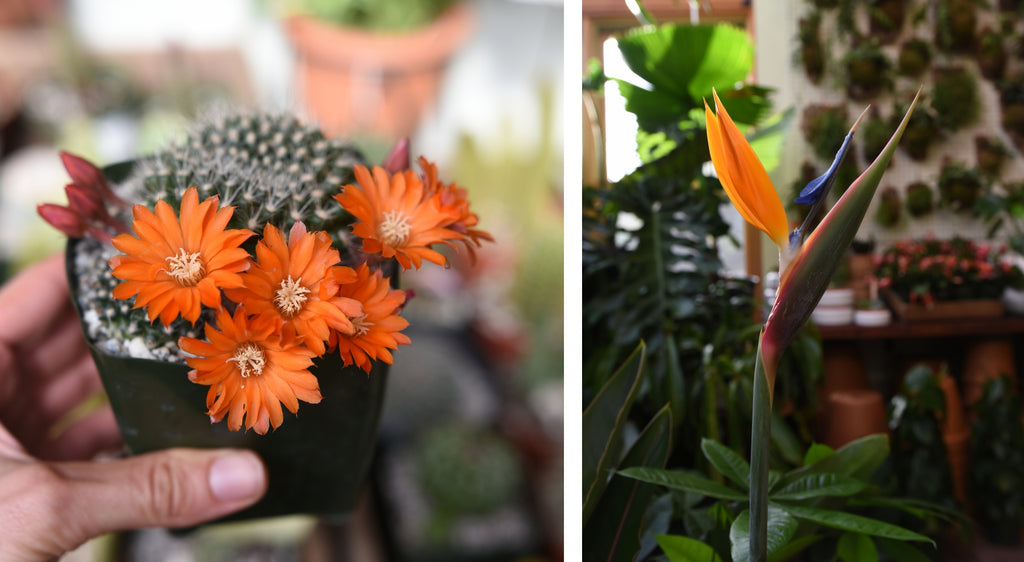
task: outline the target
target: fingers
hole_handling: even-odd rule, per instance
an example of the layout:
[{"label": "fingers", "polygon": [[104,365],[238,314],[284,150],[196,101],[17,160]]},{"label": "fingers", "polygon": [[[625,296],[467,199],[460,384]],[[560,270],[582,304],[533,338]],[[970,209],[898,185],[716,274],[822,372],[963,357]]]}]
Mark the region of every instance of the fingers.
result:
[{"label": "fingers", "polygon": [[27,464],[0,477],[0,554],[4,554],[5,534],[23,548],[40,548],[53,557],[74,548],[92,537],[129,528],[190,526],[222,516],[250,505],[264,494],[267,484],[266,472],[259,458],[251,451],[174,449],[116,461],[83,463]]},{"label": "fingers", "polygon": [[56,254],[25,269],[0,289],[0,307],[6,320],[0,326],[0,342],[6,342],[13,345],[23,342],[37,341],[46,336],[54,325],[69,315],[73,315],[65,272],[63,254]]}]

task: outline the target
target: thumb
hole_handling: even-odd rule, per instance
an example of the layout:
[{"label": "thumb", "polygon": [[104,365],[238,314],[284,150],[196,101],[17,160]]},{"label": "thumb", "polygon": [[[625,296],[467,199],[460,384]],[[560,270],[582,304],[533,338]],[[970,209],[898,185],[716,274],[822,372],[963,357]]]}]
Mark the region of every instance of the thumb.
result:
[{"label": "thumb", "polygon": [[267,486],[266,471],[258,456],[250,451],[227,450],[172,449],[109,462],[73,463],[56,463],[51,465],[67,479],[67,485],[58,498],[64,504],[57,506],[64,525],[73,520],[79,524],[70,526],[69,531],[77,532],[81,541],[109,532],[132,528],[190,526],[222,516],[253,504],[265,493]]}]

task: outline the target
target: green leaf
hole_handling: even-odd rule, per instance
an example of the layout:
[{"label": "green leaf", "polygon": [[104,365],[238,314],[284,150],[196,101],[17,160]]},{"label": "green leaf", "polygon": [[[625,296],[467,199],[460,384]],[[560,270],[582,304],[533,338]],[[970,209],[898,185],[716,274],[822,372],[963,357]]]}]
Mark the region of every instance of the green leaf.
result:
[{"label": "green leaf", "polygon": [[888,437],[883,434],[876,434],[860,438],[845,445],[831,455],[823,456],[811,464],[791,471],[790,476],[797,477],[812,473],[818,474],[831,473],[846,475],[865,481],[869,479],[889,455],[889,444]]},{"label": "green leaf", "polygon": [[582,424],[583,436],[583,491],[584,495],[583,522],[587,521],[609,480],[610,472],[619,462],[623,446],[622,433],[626,423],[629,410],[635,398],[640,385],[645,346],[642,342],[621,367],[607,382],[584,411]]},{"label": "green leaf", "polygon": [[[640,549],[644,517],[657,489],[636,480],[614,475],[594,508],[593,515],[584,525],[584,537],[583,552],[585,560],[621,561],[631,561]],[[671,442],[671,428],[672,422],[670,410],[666,404],[650,422],[624,457],[620,465],[624,467],[662,467],[667,460]]]},{"label": "green leaf", "polygon": [[879,538],[878,541],[883,551],[891,555],[891,559],[903,562],[931,562],[932,558],[913,545],[902,541],[882,538]]},{"label": "green leaf", "polygon": [[627,110],[635,114],[642,128],[649,130],[683,120],[692,108],[702,107],[702,98],[710,98],[713,88],[723,94],[723,102],[733,119],[740,123],[753,123],[759,119],[767,107],[763,88],[735,92],[734,85],[746,79],[752,67],[753,49],[746,31],[727,25],[667,25],[637,28],[618,39],[618,46],[626,63],[633,72],[650,84],[650,88],[642,87],[620,88],[627,101]]},{"label": "green leaf", "polygon": [[622,476],[666,487],[673,490],[688,492],[723,500],[744,502],[748,500],[747,495],[710,479],[680,470],[670,470],[639,467],[635,467],[618,471]]},{"label": "green leaf", "polygon": [[805,549],[825,538],[824,534],[808,534],[793,539],[769,557],[769,562],[782,562],[792,558]]},{"label": "green leaf", "polygon": [[[769,557],[780,551],[791,541],[798,527],[798,521],[784,510],[769,506],[768,512],[767,539],[767,549]],[[749,562],[750,558],[749,529],[750,510],[744,510],[736,519],[730,529],[730,540],[732,544],[732,556],[734,562]]]},{"label": "green leaf", "polygon": [[744,490],[748,489],[749,483],[750,466],[739,454],[718,442],[704,437],[701,442],[701,448],[706,458],[718,471],[738,485]]},{"label": "green leaf", "polygon": [[836,552],[838,557],[845,562],[878,562],[878,553],[874,543],[870,537],[862,533],[850,532],[846,532],[841,535],[838,542]]},{"label": "green leaf", "polygon": [[721,558],[710,545],[689,537],[678,535],[657,535],[656,538],[659,546],[671,562],[722,562]]},{"label": "green leaf", "polygon": [[898,540],[932,542],[929,538],[909,530],[887,523],[878,520],[839,511],[787,504],[775,504],[780,508],[797,518],[828,527]]},{"label": "green leaf", "polygon": [[828,456],[834,454],[834,450],[830,447],[826,445],[818,443],[813,443],[808,449],[804,457],[803,466],[809,466]]},{"label": "green leaf", "polygon": [[770,494],[770,498],[774,500],[803,500],[821,497],[838,496],[851,496],[864,490],[867,486],[864,482],[850,477],[838,474],[808,474],[790,482],[776,491]]}]

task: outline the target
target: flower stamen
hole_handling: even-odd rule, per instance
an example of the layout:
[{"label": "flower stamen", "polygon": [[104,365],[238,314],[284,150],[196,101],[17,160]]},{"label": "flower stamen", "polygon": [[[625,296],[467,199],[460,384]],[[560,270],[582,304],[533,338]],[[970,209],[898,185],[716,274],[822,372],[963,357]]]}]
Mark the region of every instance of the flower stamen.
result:
[{"label": "flower stamen", "polygon": [[261,346],[251,342],[244,342],[237,347],[233,356],[227,360],[236,363],[243,378],[247,378],[252,375],[261,375],[266,363],[265,355]]},{"label": "flower stamen", "polygon": [[179,249],[180,254],[176,256],[170,256],[165,259],[169,262],[169,270],[165,270],[175,281],[180,287],[189,287],[194,286],[205,277],[205,267],[201,260],[200,253],[187,254],[183,248]]},{"label": "flower stamen", "polygon": [[382,242],[390,246],[395,247],[403,246],[407,243],[412,227],[411,220],[409,216],[397,210],[383,212],[383,219],[380,223],[377,230],[377,235]]},{"label": "flower stamen", "polygon": [[368,314],[363,314],[355,317],[350,317],[350,320],[353,326],[354,330],[352,337],[359,337],[367,334],[374,325],[373,322],[368,321]]},{"label": "flower stamen", "polygon": [[293,280],[290,274],[286,279],[281,281],[280,288],[275,292],[274,301],[276,307],[281,314],[286,318],[290,318],[300,311],[308,299],[307,295],[312,291],[301,284],[301,277],[297,280]]}]

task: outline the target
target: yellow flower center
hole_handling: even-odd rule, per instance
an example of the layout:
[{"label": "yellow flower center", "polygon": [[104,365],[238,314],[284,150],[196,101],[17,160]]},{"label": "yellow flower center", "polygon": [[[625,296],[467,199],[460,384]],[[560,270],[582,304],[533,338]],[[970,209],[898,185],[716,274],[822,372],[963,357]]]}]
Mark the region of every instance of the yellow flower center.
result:
[{"label": "yellow flower center", "polygon": [[247,378],[252,375],[261,375],[266,361],[263,349],[257,344],[250,342],[244,342],[237,347],[233,357],[228,360],[235,362],[243,378]]},{"label": "yellow flower center", "polygon": [[301,278],[295,280],[289,275],[287,279],[282,281],[279,288],[275,293],[274,302],[278,310],[284,317],[289,318],[293,317],[302,307],[308,299],[307,295],[312,291],[301,285]]},{"label": "yellow flower center", "polygon": [[200,258],[200,253],[187,254],[185,249],[179,249],[180,254],[176,256],[172,256],[165,258],[169,263],[169,268],[167,272],[181,287],[190,287],[196,285],[205,275],[205,267]]},{"label": "yellow flower center", "polygon": [[352,336],[355,337],[363,336],[369,332],[374,323],[368,321],[366,313],[355,317],[349,317],[354,329]]},{"label": "yellow flower center", "polygon": [[408,240],[411,229],[411,221],[409,217],[399,211],[395,210],[385,212],[381,221],[377,229],[377,237],[384,243],[393,247],[399,247],[404,245]]}]

